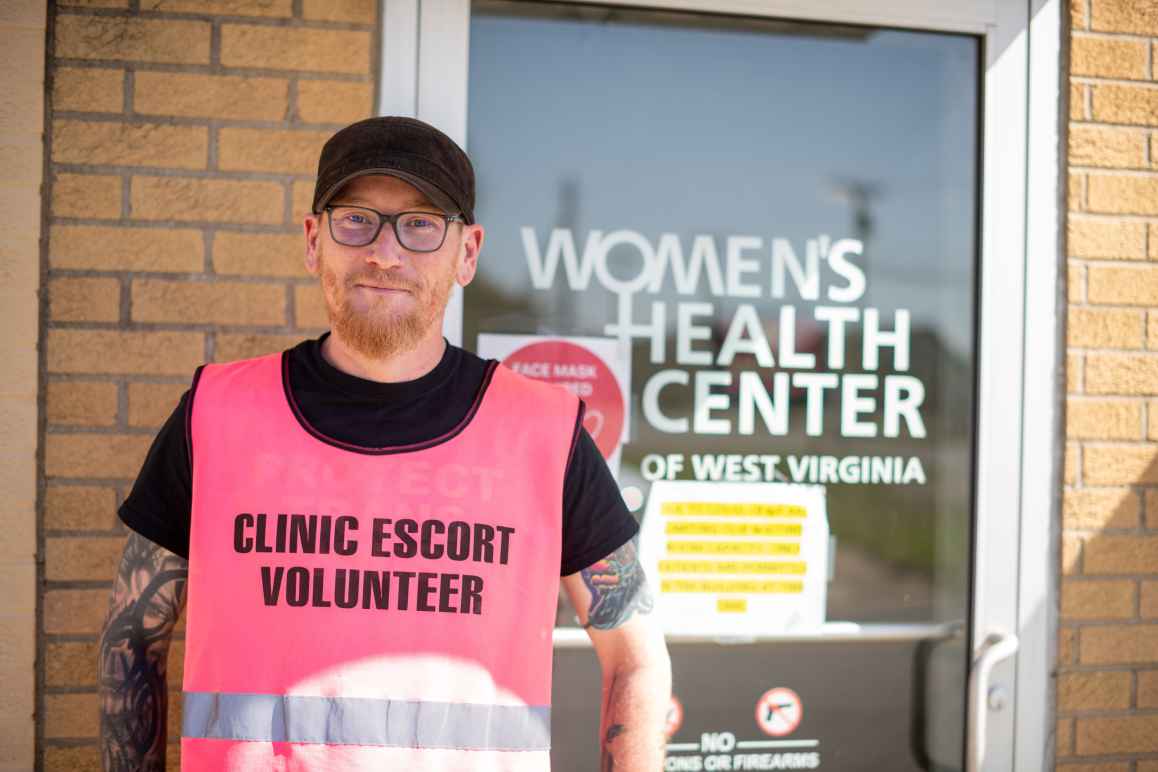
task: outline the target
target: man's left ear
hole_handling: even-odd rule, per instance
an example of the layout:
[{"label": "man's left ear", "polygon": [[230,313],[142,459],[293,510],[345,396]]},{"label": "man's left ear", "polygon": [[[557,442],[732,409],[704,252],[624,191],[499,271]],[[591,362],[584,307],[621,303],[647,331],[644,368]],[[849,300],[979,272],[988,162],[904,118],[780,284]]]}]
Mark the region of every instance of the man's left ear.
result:
[{"label": "man's left ear", "polygon": [[456,273],[456,281],[460,286],[465,287],[472,281],[477,271],[477,264],[484,238],[484,230],[482,225],[464,225],[465,235],[463,246],[463,256],[459,263]]}]

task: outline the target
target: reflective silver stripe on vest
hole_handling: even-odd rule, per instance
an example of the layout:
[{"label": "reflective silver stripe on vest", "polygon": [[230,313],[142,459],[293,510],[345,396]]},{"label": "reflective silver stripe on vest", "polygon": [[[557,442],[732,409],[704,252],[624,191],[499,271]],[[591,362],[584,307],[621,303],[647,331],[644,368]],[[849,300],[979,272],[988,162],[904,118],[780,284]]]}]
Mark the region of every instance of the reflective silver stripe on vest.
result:
[{"label": "reflective silver stripe on vest", "polygon": [[189,738],[391,746],[395,747],[511,751],[550,750],[550,706],[495,705],[369,698],[198,692],[184,692],[182,736]]}]

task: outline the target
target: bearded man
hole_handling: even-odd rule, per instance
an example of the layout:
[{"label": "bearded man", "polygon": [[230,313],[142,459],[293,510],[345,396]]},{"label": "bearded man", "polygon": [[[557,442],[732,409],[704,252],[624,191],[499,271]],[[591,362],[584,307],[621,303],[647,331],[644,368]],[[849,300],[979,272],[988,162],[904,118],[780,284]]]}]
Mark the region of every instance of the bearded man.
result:
[{"label": "bearded man", "polygon": [[604,769],[654,771],[663,765],[662,727],[670,691],[670,665],[662,637],[650,620],[651,603],[633,543],[638,530],[594,442],[582,427],[583,405],[576,397],[448,344],[440,331],[451,290],[473,280],[485,233],[476,221],[474,169],[463,150],[433,126],[405,117],[362,120],[336,133],[322,149],[312,210],[304,219],[305,267],[319,279],[330,318],[330,332],[275,355],[202,367],[159,434],[119,515],[130,529],[100,645],[101,737],[104,765],[109,770],[164,769],[166,753],[166,665],[170,638],[182,612],[186,617],[181,754],[182,768],[224,770],[545,770],[549,768],[551,644],[559,586],[566,590],[604,668],[601,742]]}]

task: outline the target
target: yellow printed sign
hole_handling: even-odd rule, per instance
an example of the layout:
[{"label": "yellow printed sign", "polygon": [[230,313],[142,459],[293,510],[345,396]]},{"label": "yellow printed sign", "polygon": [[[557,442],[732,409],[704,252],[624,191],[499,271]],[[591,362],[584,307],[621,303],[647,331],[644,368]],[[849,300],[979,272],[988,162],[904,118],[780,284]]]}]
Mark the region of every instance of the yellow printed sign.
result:
[{"label": "yellow printed sign", "polygon": [[741,502],[687,501],[664,502],[662,509],[663,515],[676,516],[778,517],[805,518],[808,511],[803,507],[769,504],[758,502]]},{"label": "yellow printed sign", "polygon": [[658,590],[657,609],[666,632],[702,635],[769,634],[819,626],[825,619],[829,535],[823,487],[778,483],[731,483],[659,480],[652,483],[641,532],[641,557],[653,586]]}]

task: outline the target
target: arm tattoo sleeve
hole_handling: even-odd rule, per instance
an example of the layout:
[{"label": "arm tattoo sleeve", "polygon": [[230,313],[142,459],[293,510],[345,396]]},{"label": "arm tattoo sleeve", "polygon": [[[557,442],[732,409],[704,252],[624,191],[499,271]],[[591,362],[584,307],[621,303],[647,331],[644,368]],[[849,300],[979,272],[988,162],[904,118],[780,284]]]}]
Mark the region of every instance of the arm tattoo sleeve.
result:
[{"label": "arm tattoo sleeve", "polygon": [[170,638],[184,603],[188,562],[134,532],[128,538],[112,591],[109,610],[99,647],[100,727],[103,769],[109,772],[136,771],[163,772],[165,763],[167,706],[166,666]]},{"label": "arm tattoo sleeve", "polygon": [[632,539],[610,555],[581,571],[582,579],[592,595],[586,627],[604,630],[620,627],[637,611],[641,614],[649,613],[653,607],[653,600],[647,586],[644,572],[639,562],[636,543]]}]

